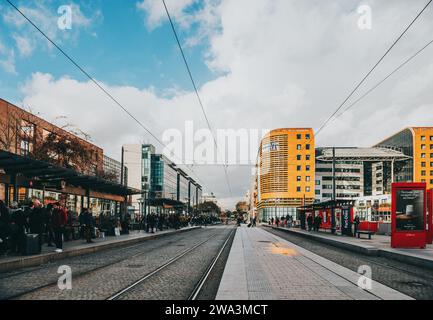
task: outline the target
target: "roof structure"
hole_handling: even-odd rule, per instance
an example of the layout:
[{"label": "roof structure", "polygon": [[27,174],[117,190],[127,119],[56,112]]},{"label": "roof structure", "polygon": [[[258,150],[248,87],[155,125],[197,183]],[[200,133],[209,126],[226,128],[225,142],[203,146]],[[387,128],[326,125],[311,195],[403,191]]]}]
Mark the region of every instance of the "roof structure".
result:
[{"label": "roof structure", "polygon": [[83,175],[72,169],[57,166],[44,162],[25,157],[4,151],[0,151],[0,168],[3,169],[6,174],[21,174],[29,179],[33,179],[41,183],[59,183],[63,181],[71,185],[109,194],[125,196],[142,193],[138,190],[134,189],[115,183],[93,176]]},{"label": "roof structure", "polygon": [[[406,155],[399,151],[394,150],[386,148],[381,148],[377,147],[373,148],[344,148],[340,147],[335,149],[335,155],[336,161],[363,161],[370,162],[403,161],[411,159],[412,157]],[[316,159],[320,161],[333,161],[333,148],[318,148],[317,151]]]}]

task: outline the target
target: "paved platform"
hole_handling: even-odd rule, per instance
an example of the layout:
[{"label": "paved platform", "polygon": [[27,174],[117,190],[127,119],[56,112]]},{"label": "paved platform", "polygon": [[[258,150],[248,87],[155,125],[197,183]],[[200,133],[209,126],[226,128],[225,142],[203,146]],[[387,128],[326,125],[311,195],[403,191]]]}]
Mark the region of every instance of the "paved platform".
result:
[{"label": "paved platform", "polygon": [[360,275],[352,271],[293,244],[262,229],[241,227],[237,231],[220,285],[216,300],[410,300],[411,298],[379,283],[373,281],[371,290],[364,290],[357,286]]},{"label": "paved platform", "polygon": [[[395,249],[391,248],[391,240],[390,236],[378,235],[373,236],[372,240],[366,239],[360,239],[352,237],[333,235],[331,233],[321,232],[311,232],[294,228],[291,229],[278,227],[273,226],[272,228],[314,240],[352,251],[374,256],[382,256],[429,269],[433,269],[433,245],[428,245],[426,249]],[[262,225],[265,227],[271,227],[267,225]]]},{"label": "paved platform", "polygon": [[7,256],[0,257],[0,272],[6,272],[16,270],[22,268],[31,267],[59,260],[64,258],[77,256],[97,252],[102,250],[136,244],[140,242],[165,236],[189,231],[201,228],[202,227],[189,227],[178,230],[168,230],[151,234],[140,231],[132,232],[128,235],[122,235],[118,237],[107,237],[103,239],[95,239],[93,243],[89,244],[82,240],[64,242],[64,248],[62,253],[58,253],[54,252],[55,248],[44,245],[42,249],[42,253],[38,255],[28,256]]}]

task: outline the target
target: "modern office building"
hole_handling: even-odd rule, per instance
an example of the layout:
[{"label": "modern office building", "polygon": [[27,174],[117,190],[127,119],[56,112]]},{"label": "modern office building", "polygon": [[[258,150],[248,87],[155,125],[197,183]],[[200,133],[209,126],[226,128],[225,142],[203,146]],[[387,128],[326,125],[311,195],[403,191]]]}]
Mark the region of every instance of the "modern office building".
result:
[{"label": "modern office building", "polygon": [[120,184],[127,185],[128,174],[128,170],[127,167],[123,166],[123,177],[122,174],[122,163],[116,160],[105,155],[104,154],[103,161],[103,168],[104,176],[107,180]]},{"label": "modern office building", "polygon": [[315,194],[315,143],[313,130],[309,128],[294,128],[290,129],[281,129],[273,130],[265,136],[261,143],[258,155],[257,166],[257,210],[260,221],[268,221],[273,217],[280,217],[288,215],[295,217],[297,207],[313,203]]},{"label": "modern office building", "polygon": [[[403,130],[377,144],[376,147],[384,148],[398,151],[412,158],[405,163],[405,164],[394,169],[394,173],[393,178],[395,182],[424,182],[427,184],[427,188],[433,188],[433,127],[411,127]],[[384,186],[389,188],[389,185]]]},{"label": "modern office building", "polygon": [[[335,149],[335,186],[336,200],[353,200],[359,197],[387,194],[389,190],[382,185],[391,185],[391,167],[396,168],[403,165],[410,158],[399,151],[381,148],[356,148],[340,147]],[[333,161],[334,157],[333,148],[316,148],[316,185],[315,190],[316,202],[321,202],[328,201],[333,199]]]},{"label": "modern office building", "polygon": [[131,205],[134,209],[135,213],[142,216],[146,213],[148,209],[152,211],[157,206],[163,207],[170,206],[178,208],[182,206],[185,213],[190,213],[189,208],[195,207],[201,203],[202,193],[202,187],[175,164],[165,156],[157,153],[155,147],[151,145],[125,145],[123,148],[123,154],[124,164],[128,169],[128,185],[134,188],[138,188],[143,191],[141,195],[132,197]]}]

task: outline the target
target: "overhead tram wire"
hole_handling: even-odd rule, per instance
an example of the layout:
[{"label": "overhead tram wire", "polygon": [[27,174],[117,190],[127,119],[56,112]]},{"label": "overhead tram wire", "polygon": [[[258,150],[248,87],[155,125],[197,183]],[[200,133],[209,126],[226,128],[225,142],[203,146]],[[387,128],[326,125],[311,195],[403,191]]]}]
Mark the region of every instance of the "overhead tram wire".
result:
[{"label": "overhead tram wire", "polygon": [[336,120],[340,117],[344,115],[344,114],[355,106],[362,100],[379,87],[387,80],[400,70],[431,45],[433,44],[433,40],[430,40],[424,47],[417,51],[417,52],[407,59],[390,73],[383,79],[363,94],[363,95],[348,106],[339,114],[335,117],[332,119],[331,123]]},{"label": "overhead tram wire", "polygon": [[355,93],[373,72],[391,51],[407,32],[418,19],[424,12],[432,2],[433,0],[429,0],[427,4],[423,8],[393,43],[385,53],[355,87],[346,98],[331,115],[319,128],[316,133],[316,138],[321,132],[329,123],[334,117],[343,107],[347,102]]},{"label": "overhead tram wire", "polygon": [[[4,0],[12,7],[28,22],[48,41],[78,69],[82,73],[93,83],[107,96],[131,118],[142,128],[156,140],[163,147],[167,148],[167,146],[153,133],[136,117],[125,107],[97,81],[67,53],[56,43],[43,31],[28,17],[14,4],[9,0]],[[196,172],[191,168],[188,169],[193,172],[197,179],[200,180]]]},{"label": "overhead tram wire", "polygon": [[[190,79],[196,95],[204,117],[208,127],[212,135],[215,147],[217,151],[219,150],[216,138],[206,112],[195,81],[190,68],[183,49],[181,44],[176,30],[172,19],[167,6],[165,0],[161,0],[163,4],[175,38],[178,46],[181,53],[182,58],[187,70]],[[231,196],[232,196],[232,191],[228,175],[227,166],[228,165],[224,165],[225,176],[228,188]]]}]

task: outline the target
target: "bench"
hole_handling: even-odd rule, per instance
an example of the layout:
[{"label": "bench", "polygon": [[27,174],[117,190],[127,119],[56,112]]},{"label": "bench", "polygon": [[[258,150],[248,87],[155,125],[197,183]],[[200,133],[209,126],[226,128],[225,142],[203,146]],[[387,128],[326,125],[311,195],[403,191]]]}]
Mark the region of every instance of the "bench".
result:
[{"label": "bench", "polygon": [[357,233],[357,237],[360,239],[361,239],[361,235],[368,235],[369,240],[373,239],[372,238],[372,234],[373,235],[376,233],[372,231],[360,230],[359,230],[355,233]]}]

